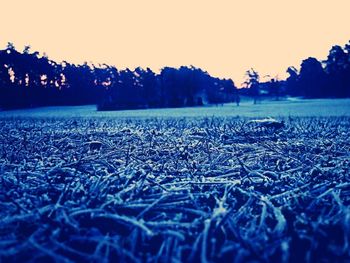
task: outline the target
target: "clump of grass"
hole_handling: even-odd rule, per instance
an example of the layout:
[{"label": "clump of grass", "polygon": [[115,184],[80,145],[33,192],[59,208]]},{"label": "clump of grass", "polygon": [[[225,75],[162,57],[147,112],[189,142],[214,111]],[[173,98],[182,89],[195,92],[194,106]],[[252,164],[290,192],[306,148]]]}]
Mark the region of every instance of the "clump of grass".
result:
[{"label": "clump of grass", "polygon": [[350,118],[287,118],[280,129],[260,129],[246,124],[249,120],[240,118],[228,119],[211,118],[203,119],[183,119],[170,118],[145,120],[77,119],[0,119],[0,260],[5,261],[113,261],[142,262],[197,261],[208,262],[225,260],[238,262],[243,261],[340,261],[349,260],[350,216]]}]

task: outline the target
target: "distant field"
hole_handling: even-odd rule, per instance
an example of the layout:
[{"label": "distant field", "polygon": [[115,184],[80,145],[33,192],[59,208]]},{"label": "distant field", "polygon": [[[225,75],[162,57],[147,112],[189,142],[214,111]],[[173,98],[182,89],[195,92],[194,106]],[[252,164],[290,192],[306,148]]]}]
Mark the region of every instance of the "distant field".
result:
[{"label": "distant field", "polygon": [[350,99],[316,99],[314,100],[297,100],[275,101],[262,101],[261,104],[253,105],[252,102],[245,101],[238,107],[234,104],[226,104],[222,106],[211,106],[191,108],[154,109],[144,110],[134,110],[103,112],[98,112],[95,105],[83,106],[51,107],[6,111],[0,112],[0,117],[64,117],[112,117],[133,118],[156,117],[210,117],[214,116],[219,117],[233,117],[237,116],[244,117],[264,117],[269,116],[273,117],[304,116],[350,116]]}]

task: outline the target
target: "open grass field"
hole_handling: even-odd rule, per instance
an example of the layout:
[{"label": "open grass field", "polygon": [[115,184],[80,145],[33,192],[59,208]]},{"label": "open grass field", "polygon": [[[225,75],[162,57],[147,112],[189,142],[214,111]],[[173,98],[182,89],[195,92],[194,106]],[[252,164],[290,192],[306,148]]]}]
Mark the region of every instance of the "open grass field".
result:
[{"label": "open grass field", "polygon": [[[344,262],[350,260],[350,123],[349,100],[316,100],[292,102],[273,102],[254,106],[247,103],[239,107],[232,106],[187,109],[108,112],[94,112],[91,107],[67,108],[53,108],[0,112],[0,262],[277,262]],[[275,116],[286,124],[283,128],[276,130],[249,124],[250,117]]]},{"label": "open grass field", "polygon": [[66,118],[77,117],[88,118],[92,117],[123,118],[156,118],[191,117],[219,117],[223,118],[242,117],[248,117],[252,118],[269,116],[274,117],[286,117],[290,116],[297,117],[321,117],[350,116],[350,99],[339,99],[335,100],[329,99],[324,99],[302,100],[269,101],[263,101],[259,104],[253,105],[252,101],[247,100],[243,100],[239,107],[234,104],[227,104],[216,106],[211,105],[203,107],[182,108],[162,109],[134,110],[112,111],[97,111],[95,105],[81,106],[57,107],[51,107],[6,111],[0,112],[0,117],[6,117],[55,118]]}]

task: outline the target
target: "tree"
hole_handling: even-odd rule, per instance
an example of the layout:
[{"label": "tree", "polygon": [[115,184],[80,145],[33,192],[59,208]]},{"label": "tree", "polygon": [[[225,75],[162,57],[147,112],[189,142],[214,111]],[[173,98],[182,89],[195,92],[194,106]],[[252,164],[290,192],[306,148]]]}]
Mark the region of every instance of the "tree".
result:
[{"label": "tree", "polygon": [[246,76],[247,78],[245,82],[244,83],[245,87],[250,89],[250,92],[254,100],[254,104],[257,104],[258,99],[260,94],[259,83],[260,77],[257,71],[255,71],[252,67],[250,70],[246,71]]},{"label": "tree", "polygon": [[329,86],[332,90],[332,95],[339,97],[345,97],[349,95],[349,87],[350,83],[349,78],[350,71],[349,58],[349,54],[339,46],[337,45],[332,47],[325,63],[326,66],[325,69],[328,75],[328,80]]},{"label": "tree", "polygon": [[327,96],[327,88],[326,79],[327,81],[326,75],[321,63],[316,58],[310,57],[302,61],[298,82],[304,96],[310,98],[318,98]]},{"label": "tree", "polygon": [[269,89],[270,89],[269,91],[271,96],[275,97],[276,100],[280,100],[279,99],[282,93],[281,89],[281,85],[280,81],[277,80],[277,78],[272,78],[269,83]]},{"label": "tree", "polygon": [[301,96],[302,94],[302,92],[298,83],[298,70],[294,67],[288,67],[287,72],[289,75],[287,79],[286,80],[286,93],[292,96]]}]

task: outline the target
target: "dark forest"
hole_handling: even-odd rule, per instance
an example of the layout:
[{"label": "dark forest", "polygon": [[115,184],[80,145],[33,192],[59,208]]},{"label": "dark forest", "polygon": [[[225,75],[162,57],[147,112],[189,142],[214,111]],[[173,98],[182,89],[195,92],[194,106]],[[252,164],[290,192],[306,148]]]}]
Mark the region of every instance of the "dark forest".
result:
[{"label": "dark forest", "polygon": [[235,102],[239,105],[240,95],[253,97],[255,103],[261,98],[279,99],[286,96],[295,96],[307,98],[339,98],[350,97],[350,42],[343,47],[337,45],[332,47],[326,60],[321,62],[315,58],[310,57],[302,61],[299,70],[292,66],[287,69],[288,76],[286,80],[281,80],[274,78],[267,82],[260,81],[259,73],[251,69],[246,72],[246,80],[242,85],[242,89],[238,89],[233,80],[213,77],[200,68],[184,66],[178,68],[164,67],[159,74],[148,68],[144,69],[139,67],[133,70],[128,69],[120,70],[113,66],[104,64],[95,65],[86,63],[78,65],[64,61],[59,63],[52,60],[46,55],[31,51],[30,46],[26,46],[23,51],[18,51],[12,43],[8,43],[7,47],[0,51],[0,108],[5,109],[60,105],[75,105],[96,104],[99,110],[111,110],[174,107],[181,107],[200,106],[208,104],[220,104],[230,102]]}]

